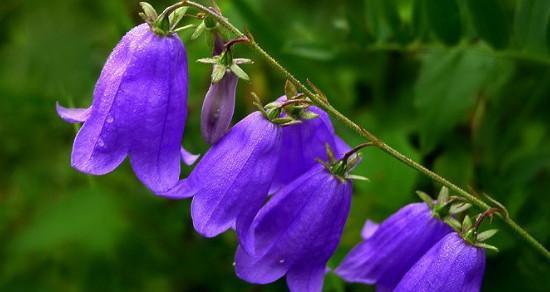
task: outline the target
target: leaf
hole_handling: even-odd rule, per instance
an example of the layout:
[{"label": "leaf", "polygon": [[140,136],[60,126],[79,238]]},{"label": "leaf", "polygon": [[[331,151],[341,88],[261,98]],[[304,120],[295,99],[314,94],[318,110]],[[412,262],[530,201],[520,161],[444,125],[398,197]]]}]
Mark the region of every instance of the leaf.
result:
[{"label": "leaf", "polygon": [[548,54],[548,34],[550,15],[550,1],[546,0],[531,0],[527,1],[519,1],[514,21],[514,33],[513,38],[515,45],[519,48],[532,52],[544,54]]},{"label": "leaf", "polygon": [[415,105],[420,115],[419,119],[420,143],[424,153],[430,152],[444,135],[445,135],[465,117],[467,112],[475,103],[476,97],[484,88],[489,86],[500,67],[499,61],[483,50],[474,48],[462,50],[456,49],[448,50],[436,49],[426,54],[423,59],[419,77],[414,87]]}]

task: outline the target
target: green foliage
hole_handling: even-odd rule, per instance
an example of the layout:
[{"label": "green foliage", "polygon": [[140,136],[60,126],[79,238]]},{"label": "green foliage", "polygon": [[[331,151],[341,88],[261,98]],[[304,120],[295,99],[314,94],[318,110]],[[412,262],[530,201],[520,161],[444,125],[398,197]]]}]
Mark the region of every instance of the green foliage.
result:
[{"label": "green foliage", "polygon": [[[333,105],[399,150],[464,187],[489,194],[507,206],[511,215],[546,245],[550,247],[550,202],[547,197],[550,186],[550,54],[550,0],[424,0],[270,1],[234,0],[218,1],[224,14],[240,27],[246,26],[269,52],[302,79],[308,78],[324,91]],[[125,31],[140,21],[138,1],[119,0],[77,1],[4,0],[0,6],[0,206],[0,291],[286,291],[284,280],[270,286],[254,287],[235,278],[232,265],[236,240],[232,233],[208,241],[195,234],[189,218],[189,201],[169,201],[154,197],[139,183],[127,165],[103,177],[88,177],[71,169],[68,162],[75,128],[62,122],[54,113],[55,100],[65,105],[88,106],[95,81],[108,54]],[[356,173],[370,178],[370,182],[356,181],[352,208],[341,246],[329,264],[333,268],[351,247],[360,241],[359,231],[367,217],[379,222],[408,202],[417,201],[415,189],[436,194],[440,187],[375,148],[366,148]],[[501,231],[487,242],[498,247],[501,253],[489,255],[484,291],[548,291],[550,267],[497,220],[493,225]],[[199,115],[203,97],[210,81],[211,68],[193,61],[212,56],[207,33],[191,42],[191,30],[180,33],[188,49],[191,77],[188,119],[184,144],[194,152],[204,152],[207,146],[200,137]],[[236,46],[235,55],[254,58],[257,64],[245,67],[252,81],[240,83],[236,111],[238,119],[254,109],[249,92],[254,91],[267,102],[283,94],[285,80],[243,46]],[[346,284],[330,273],[325,282],[326,291],[372,291],[371,286]],[[350,145],[364,142],[336,121],[338,131]],[[151,3],[158,9],[172,3],[166,0]],[[184,17],[181,26],[194,21]]]}]

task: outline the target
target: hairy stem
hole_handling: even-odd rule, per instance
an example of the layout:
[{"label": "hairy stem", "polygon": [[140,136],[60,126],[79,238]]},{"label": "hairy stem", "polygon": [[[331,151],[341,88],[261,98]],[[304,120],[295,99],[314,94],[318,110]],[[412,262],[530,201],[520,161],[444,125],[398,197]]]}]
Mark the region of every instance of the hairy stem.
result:
[{"label": "hairy stem", "polygon": [[[238,37],[247,37],[249,40],[248,44],[260,55],[291,82],[318,106],[366,139],[375,146],[408,166],[422,173],[440,184],[445,186],[460,196],[466,199],[483,210],[489,210],[492,206],[476,196],[468,192],[434,172],[428,169],[385,143],[373,134],[350,119],[341,113],[325,100],[321,93],[312,91],[307,87],[259,45],[250,34],[245,34],[228,21],[229,20],[216,11],[196,2],[183,0],[179,5],[186,5],[197,9],[208,14],[219,22],[223,26]],[[512,219],[499,213],[499,217],[513,230],[549,261],[550,261],[550,252],[539,242]]]}]

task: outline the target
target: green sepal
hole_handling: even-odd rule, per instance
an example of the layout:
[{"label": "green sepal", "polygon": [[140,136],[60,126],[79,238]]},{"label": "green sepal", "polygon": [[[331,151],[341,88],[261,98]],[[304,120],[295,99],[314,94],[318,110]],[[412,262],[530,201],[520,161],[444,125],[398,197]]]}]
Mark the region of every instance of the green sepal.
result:
[{"label": "green sepal", "polygon": [[219,60],[218,58],[201,58],[196,61],[203,64],[216,64],[220,61]]},{"label": "green sepal", "polygon": [[152,5],[147,2],[139,2],[139,4],[141,7],[143,11],[143,16],[141,13],[140,15],[147,23],[151,24],[157,19],[158,15],[158,14]]},{"label": "green sepal", "polygon": [[203,20],[196,28],[194,32],[193,33],[190,38],[191,40],[195,40],[205,31],[206,27],[206,26]]},{"label": "green sepal", "polygon": [[233,63],[229,68],[236,76],[244,80],[250,80],[250,79],[247,73],[238,66],[237,64]]},{"label": "green sepal", "polygon": [[469,208],[473,206],[469,203],[461,202],[462,203],[458,203],[451,205],[449,212],[454,215],[461,213],[469,209]]},{"label": "green sepal", "polygon": [[417,196],[423,201],[430,207],[430,209],[434,207],[434,203],[432,198],[429,195],[422,191],[416,191]]},{"label": "green sepal", "polygon": [[444,220],[445,224],[446,223],[452,228],[456,231],[459,232],[461,231],[462,224],[456,219],[452,217],[446,217]]},{"label": "green sepal", "polygon": [[449,199],[449,191],[447,187],[443,186],[440,191],[437,198],[438,204],[442,204],[446,203]]},{"label": "green sepal", "polygon": [[303,122],[299,120],[293,120],[291,121],[290,121],[286,123],[281,124],[281,126],[290,126],[300,124]]},{"label": "green sepal", "polygon": [[315,113],[310,111],[304,110],[305,111],[301,111],[300,115],[300,119],[306,120],[310,120],[315,119],[319,117],[319,115]]},{"label": "green sepal", "polygon": [[172,31],[173,33],[177,33],[181,31],[182,31],[196,27],[196,25],[194,24],[190,24],[186,25],[182,27],[177,28]]},{"label": "green sepal", "polygon": [[496,247],[495,246],[484,243],[478,243],[474,244],[475,246],[489,250],[496,252],[499,252],[499,249]]},{"label": "green sepal", "polygon": [[472,221],[469,215],[465,215],[465,216],[462,223],[462,231],[463,233],[469,231],[471,229],[472,225]]},{"label": "green sepal", "polygon": [[484,231],[476,235],[476,241],[482,242],[487,240],[494,236],[498,231],[498,229],[491,229]]},{"label": "green sepal", "polygon": [[234,64],[240,65],[243,64],[254,64],[254,61],[250,59],[246,58],[234,58],[233,60]]},{"label": "green sepal", "polygon": [[288,117],[278,117],[280,118],[275,118],[271,120],[271,122],[282,125],[295,121],[297,121],[293,119]]},{"label": "green sepal", "polygon": [[214,83],[216,83],[220,81],[224,76],[226,72],[226,67],[222,65],[218,64],[214,64],[212,73],[211,77],[211,81]]},{"label": "green sepal", "polygon": [[347,179],[356,180],[366,181],[370,181],[370,179],[366,177],[358,175],[357,175],[350,174],[346,176]]},{"label": "green sepal", "polygon": [[174,30],[179,23],[187,12],[188,8],[187,6],[183,6],[173,11],[169,16],[170,29],[173,30]]},{"label": "green sepal", "polygon": [[298,95],[298,93],[297,89],[293,83],[288,80],[286,80],[284,88],[285,95],[289,100],[292,99]]}]

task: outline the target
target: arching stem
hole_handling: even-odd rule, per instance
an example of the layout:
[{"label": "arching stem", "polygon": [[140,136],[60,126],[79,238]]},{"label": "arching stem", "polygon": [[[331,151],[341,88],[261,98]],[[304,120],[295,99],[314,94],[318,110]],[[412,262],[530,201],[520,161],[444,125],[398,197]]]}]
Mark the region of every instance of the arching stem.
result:
[{"label": "arching stem", "polygon": [[[309,98],[315,104],[323,109],[332,116],[340,121],[359,135],[367,139],[370,143],[406,165],[420,172],[449,189],[478,207],[483,210],[487,210],[493,207],[481,199],[459,187],[436,173],[432,171],[386,144],[376,136],[356,123],[333,107],[330,103],[325,101],[323,95],[318,92],[315,87],[315,92],[307,87],[275,59],[264,50],[254,39],[250,33],[243,33],[218,12],[203,5],[192,1],[184,0],[174,5],[184,5],[195,8],[210,15],[223,26],[237,37],[245,37],[249,40],[248,44],[253,49]],[[509,217],[504,216],[500,213],[496,214],[514,231],[550,262],[550,252],[538,241],[513,220]]]}]

